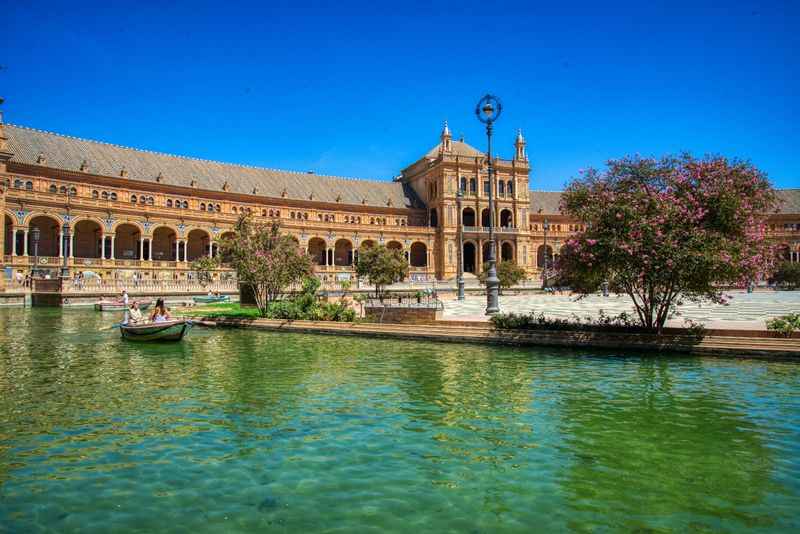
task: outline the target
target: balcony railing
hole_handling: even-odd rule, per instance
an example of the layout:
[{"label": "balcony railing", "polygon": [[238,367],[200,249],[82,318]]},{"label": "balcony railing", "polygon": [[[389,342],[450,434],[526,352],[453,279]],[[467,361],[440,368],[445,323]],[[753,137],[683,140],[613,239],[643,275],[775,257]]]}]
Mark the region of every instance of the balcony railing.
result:
[{"label": "balcony railing", "polygon": [[[464,233],[489,233],[489,228],[487,227],[468,226],[464,226]],[[494,227],[493,230],[496,233],[518,233],[520,229],[512,227]]]}]

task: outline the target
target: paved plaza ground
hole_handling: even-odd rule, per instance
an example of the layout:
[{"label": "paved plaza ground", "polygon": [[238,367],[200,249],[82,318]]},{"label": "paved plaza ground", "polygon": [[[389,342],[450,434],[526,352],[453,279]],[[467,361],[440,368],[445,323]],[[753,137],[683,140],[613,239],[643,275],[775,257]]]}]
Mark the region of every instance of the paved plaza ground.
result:
[{"label": "paved plaza ground", "polygon": [[[686,303],[678,307],[678,315],[669,321],[668,326],[683,326],[684,317],[703,324],[709,328],[726,328],[759,329],[765,328],[765,321],[770,318],[800,311],[800,292],[760,290],[750,294],[743,291],[730,292],[732,299],[728,305]],[[576,314],[582,318],[588,315],[597,317],[602,309],[608,315],[617,315],[624,311],[636,315],[628,296],[612,296],[593,295],[578,300],[576,296],[566,294],[550,295],[537,292],[517,295],[503,295],[500,299],[501,312],[512,312],[519,313],[542,312],[548,317],[569,318]],[[468,296],[465,301],[445,300],[444,318],[452,320],[486,320],[484,313],[486,301],[484,296]]]}]

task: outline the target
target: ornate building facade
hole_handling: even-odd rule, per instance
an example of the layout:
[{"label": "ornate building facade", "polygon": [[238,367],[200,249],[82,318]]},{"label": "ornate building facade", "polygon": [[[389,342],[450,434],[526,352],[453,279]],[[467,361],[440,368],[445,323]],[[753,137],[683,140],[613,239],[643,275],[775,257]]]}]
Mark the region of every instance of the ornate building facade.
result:
[{"label": "ornate building facade", "polygon": [[[558,213],[560,193],[530,190],[530,165],[522,132],[517,132],[512,159],[495,158],[494,213],[489,212],[486,154],[460,140],[454,140],[446,123],[436,146],[390,181],[362,180],[244,166],[163,154],[81,139],[3,123],[0,116],[0,210],[3,214],[2,250],[5,278],[36,268],[56,272],[65,262],[71,271],[92,271],[105,278],[127,279],[135,275],[147,279],[180,280],[191,276],[191,262],[201,256],[217,254],[216,240],[228,233],[244,211],[264,221],[276,218],[313,258],[320,277],[329,281],[352,280],[359,249],[380,244],[403,251],[410,264],[412,281],[448,280],[455,276],[462,255],[466,272],[479,273],[488,254],[488,227],[491,219],[496,230],[498,258],[518,263],[533,277],[547,261],[551,263],[565,239],[582,225]],[[769,221],[772,234],[782,245],[787,258],[800,262],[800,190],[781,190],[782,210]],[[215,276],[228,276],[223,268]],[[459,216],[464,227],[459,236]]]}]

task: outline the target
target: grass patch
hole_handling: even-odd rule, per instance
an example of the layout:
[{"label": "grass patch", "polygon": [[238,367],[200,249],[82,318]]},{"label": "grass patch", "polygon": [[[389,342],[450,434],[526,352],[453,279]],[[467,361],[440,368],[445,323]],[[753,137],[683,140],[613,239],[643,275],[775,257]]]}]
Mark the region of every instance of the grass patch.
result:
[{"label": "grass patch", "polygon": [[243,307],[238,303],[220,303],[199,307],[180,309],[181,314],[200,316],[211,319],[222,318],[255,319],[260,317],[257,307]]}]

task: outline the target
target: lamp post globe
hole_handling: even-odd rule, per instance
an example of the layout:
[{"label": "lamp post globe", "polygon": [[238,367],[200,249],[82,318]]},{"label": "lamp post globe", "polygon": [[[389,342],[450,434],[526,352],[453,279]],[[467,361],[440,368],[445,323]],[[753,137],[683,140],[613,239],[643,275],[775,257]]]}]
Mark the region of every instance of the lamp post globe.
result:
[{"label": "lamp post globe", "polygon": [[492,157],[492,142],[493,124],[498,118],[502,111],[502,105],[498,97],[487,94],[481,98],[476,106],[475,112],[479,121],[486,124],[487,142],[487,174],[489,185],[488,201],[489,205],[489,256],[488,260],[489,266],[486,280],[487,300],[486,315],[492,315],[499,312],[499,282],[496,269],[496,250],[494,234],[494,200],[493,193],[495,185],[494,169]]}]

